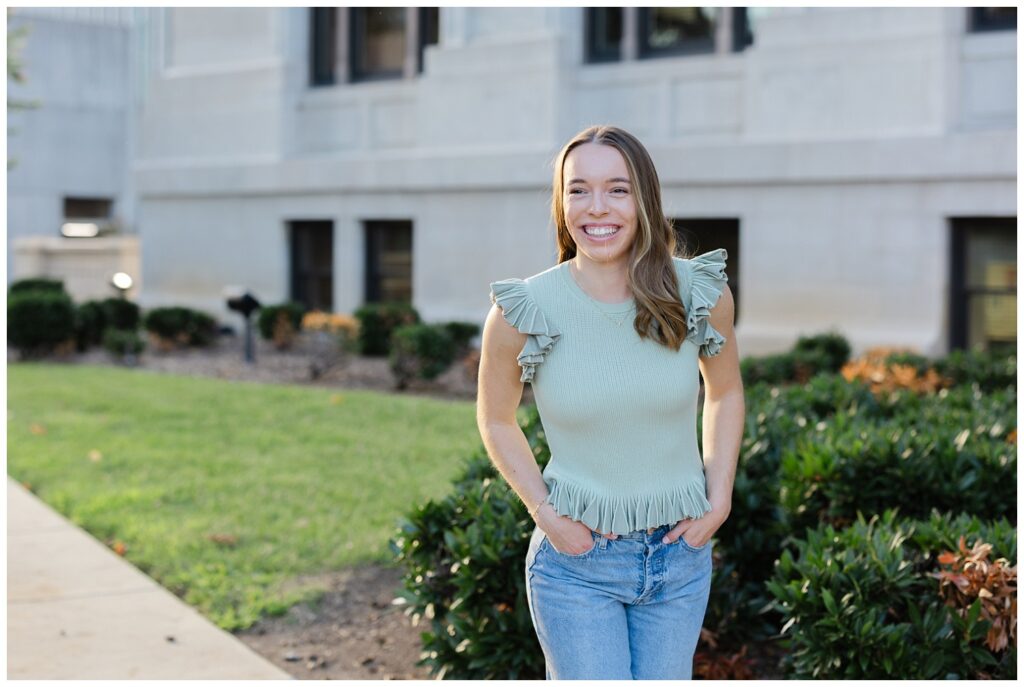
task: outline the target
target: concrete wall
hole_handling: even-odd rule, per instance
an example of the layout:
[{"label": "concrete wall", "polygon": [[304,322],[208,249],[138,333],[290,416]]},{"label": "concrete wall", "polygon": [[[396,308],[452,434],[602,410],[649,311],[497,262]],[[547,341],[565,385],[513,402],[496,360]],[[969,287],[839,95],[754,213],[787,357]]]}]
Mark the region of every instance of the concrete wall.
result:
[{"label": "concrete wall", "polygon": [[490,280],[536,273],[554,263],[554,242],[548,212],[551,161],[562,142],[586,124],[605,122],[624,127],[643,139],[659,167],[667,211],[674,217],[741,217],[740,241],[745,289],[738,334],[745,356],[787,348],[798,334],[839,326],[857,349],[876,344],[911,344],[932,355],[945,351],[948,325],[948,217],[967,215],[1016,215],[1015,33],[966,34],[963,8],[785,8],[758,19],[755,45],[744,51],[600,65],[583,65],[583,8],[441,8],[441,45],[426,48],[424,73],[410,80],[307,87],[308,17],[303,8],[235,10],[160,9],[164,50],[148,82],[135,180],[144,212],[145,304],[170,302],[217,308],[222,283],[244,283],[270,302],[287,297],[287,220],[332,219],[335,223],[335,309],[348,312],[362,303],[362,219],[413,219],[414,303],[427,320],[483,320]]},{"label": "concrete wall", "polygon": [[129,163],[135,121],[130,114],[132,71],[129,55],[134,14],[131,8],[15,8],[10,17],[9,28],[28,27],[20,55],[24,65],[25,84],[8,81],[8,100],[33,101],[39,106],[26,110],[8,110],[8,157],[18,160],[8,172],[7,201],[7,272],[9,284],[15,272],[13,242],[16,237],[37,236],[60,237],[64,196],[104,197],[114,199],[113,212],[124,231],[133,232],[136,212]]}]

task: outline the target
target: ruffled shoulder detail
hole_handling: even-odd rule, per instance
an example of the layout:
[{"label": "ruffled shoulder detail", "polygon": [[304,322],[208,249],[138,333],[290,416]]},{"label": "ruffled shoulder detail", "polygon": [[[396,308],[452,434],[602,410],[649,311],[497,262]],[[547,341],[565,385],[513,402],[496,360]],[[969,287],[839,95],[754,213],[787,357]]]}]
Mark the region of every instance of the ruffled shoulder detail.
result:
[{"label": "ruffled shoulder detail", "polygon": [[500,307],[506,321],[520,332],[528,335],[526,342],[517,359],[522,369],[521,382],[532,382],[538,366],[550,352],[561,334],[547,319],[530,294],[525,279],[511,278],[491,283],[491,301]]},{"label": "ruffled shoulder detail", "polygon": [[716,356],[727,339],[710,325],[709,317],[711,308],[715,305],[725,288],[727,277],[725,270],[727,255],[726,249],[720,248],[688,259],[690,290],[688,301],[684,301],[687,312],[687,339],[698,345],[702,356]]}]

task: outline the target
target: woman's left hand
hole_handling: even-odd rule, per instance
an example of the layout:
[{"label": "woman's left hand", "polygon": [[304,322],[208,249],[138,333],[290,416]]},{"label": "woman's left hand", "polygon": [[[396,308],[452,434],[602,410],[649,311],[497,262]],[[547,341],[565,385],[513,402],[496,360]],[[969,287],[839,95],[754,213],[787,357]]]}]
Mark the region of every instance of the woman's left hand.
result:
[{"label": "woman's left hand", "polygon": [[712,507],[712,510],[700,517],[680,520],[675,525],[663,538],[663,543],[670,544],[675,543],[677,539],[685,534],[684,541],[692,547],[699,548],[708,542],[728,517],[728,512],[723,508]]}]

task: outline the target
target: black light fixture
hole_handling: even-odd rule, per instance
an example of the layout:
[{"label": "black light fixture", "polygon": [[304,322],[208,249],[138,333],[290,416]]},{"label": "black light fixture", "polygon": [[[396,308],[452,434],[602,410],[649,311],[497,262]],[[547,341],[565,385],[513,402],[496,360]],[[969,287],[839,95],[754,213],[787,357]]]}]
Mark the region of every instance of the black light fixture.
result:
[{"label": "black light fixture", "polygon": [[243,316],[245,323],[245,361],[250,364],[255,362],[251,314],[261,307],[259,301],[249,292],[241,287],[226,287],[223,292],[227,298],[227,305],[229,309],[238,312]]}]

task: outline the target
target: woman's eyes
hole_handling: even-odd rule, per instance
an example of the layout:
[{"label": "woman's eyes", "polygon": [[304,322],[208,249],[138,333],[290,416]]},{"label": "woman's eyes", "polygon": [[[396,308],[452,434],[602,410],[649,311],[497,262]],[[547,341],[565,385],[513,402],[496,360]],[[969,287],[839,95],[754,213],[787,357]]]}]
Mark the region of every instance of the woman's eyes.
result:
[{"label": "woman's eyes", "polygon": [[[628,193],[628,189],[622,188],[611,189],[613,193],[618,192]],[[578,193],[582,193],[584,191],[581,189],[572,189],[567,192],[571,195]]]}]

